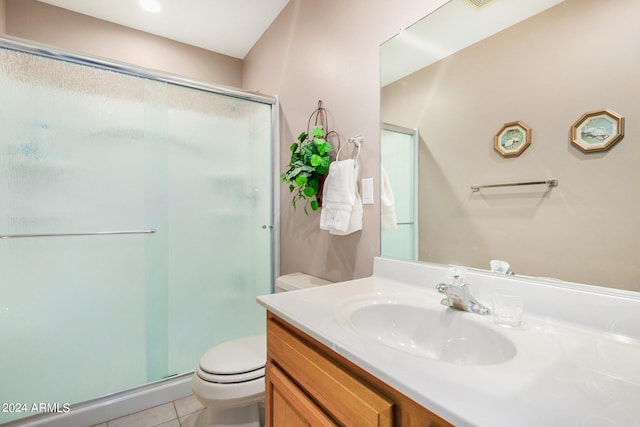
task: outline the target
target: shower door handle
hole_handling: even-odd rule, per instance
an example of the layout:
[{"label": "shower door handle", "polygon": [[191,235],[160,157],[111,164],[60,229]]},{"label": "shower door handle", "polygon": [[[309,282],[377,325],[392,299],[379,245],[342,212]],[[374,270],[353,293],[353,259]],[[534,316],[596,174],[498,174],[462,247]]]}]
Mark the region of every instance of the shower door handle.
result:
[{"label": "shower door handle", "polygon": [[44,233],[22,234],[0,234],[0,239],[34,238],[45,237],[62,237],[85,236],[95,236],[118,235],[147,234],[152,234],[156,233],[156,229],[149,229],[147,230],[138,230],[116,231],[83,232],[69,233]]}]

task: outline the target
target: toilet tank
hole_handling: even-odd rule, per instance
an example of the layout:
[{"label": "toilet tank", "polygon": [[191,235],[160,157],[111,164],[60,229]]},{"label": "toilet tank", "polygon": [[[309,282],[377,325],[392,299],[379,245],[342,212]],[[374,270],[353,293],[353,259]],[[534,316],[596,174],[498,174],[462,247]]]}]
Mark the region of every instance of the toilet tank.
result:
[{"label": "toilet tank", "polygon": [[303,273],[296,272],[278,277],[275,282],[275,293],[301,289],[324,285],[333,283],[333,282]]}]

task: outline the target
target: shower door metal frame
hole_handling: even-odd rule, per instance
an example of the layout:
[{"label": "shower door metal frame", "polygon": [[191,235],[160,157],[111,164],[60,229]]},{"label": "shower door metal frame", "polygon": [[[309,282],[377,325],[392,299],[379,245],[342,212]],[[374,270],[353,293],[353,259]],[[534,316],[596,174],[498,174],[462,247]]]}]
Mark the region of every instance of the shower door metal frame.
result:
[{"label": "shower door metal frame", "polygon": [[[10,50],[120,73],[230,97],[271,105],[271,153],[270,164],[271,172],[270,205],[269,224],[264,224],[262,228],[269,231],[271,246],[271,270],[270,285],[273,292],[275,277],[279,276],[280,254],[280,211],[279,200],[280,194],[279,165],[279,100],[277,96],[268,96],[232,87],[205,83],[160,71],[113,60],[86,55],[31,41],[5,35],[0,37],[0,47]],[[62,414],[39,414],[9,422],[9,425],[23,425],[61,427],[76,422],[80,424],[93,420],[90,424],[94,424],[186,396],[191,392],[191,371],[174,377],[158,380],[130,390],[126,390],[85,402],[74,404],[71,412]],[[108,232],[109,234],[152,233],[156,230],[131,230],[127,231]],[[102,235],[106,232],[80,233],[86,235]],[[27,237],[25,236],[3,235],[2,238]],[[62,237],[56,234],[45,237]]]},{"label": "shower door metal frame", "polygon": [[279,151],[279,99],[275,96],[269,96],[223,85],[208,84],[177,75],[113,60],[86,55],[31,41],[9,36],[0,36],[0,47],[12,50],[63,61],[107,70],[123,74],[157,81],[225,96],[271,105],[271,169],[272,179],[270,199],[271,206],[270,219],[270,224],[264,224],[263,228],[270,231],[272,253],[271,260],[271,289],[273,290],[275,277],[279,275],[280,258],[279,253],[280,242],[279,235],[279,189],[280,185],[278,169]]}]

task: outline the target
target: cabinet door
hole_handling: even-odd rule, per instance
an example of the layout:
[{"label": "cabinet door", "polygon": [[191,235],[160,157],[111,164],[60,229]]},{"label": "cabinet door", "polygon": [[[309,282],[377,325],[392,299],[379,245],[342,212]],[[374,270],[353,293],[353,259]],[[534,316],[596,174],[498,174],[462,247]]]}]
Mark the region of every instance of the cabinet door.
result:
[{"label": "cabinet door", "polygon": [[[269,320],[267,329],[268,349],[268,358],[294,380],[296,384],[334,419],[340,425],[351,427],[393,427],[394,402],[359,380],[332,359],[327,357],[311,344],[303,341],[275,321]],[[287,424],[276,424],[272,427],[288,426]]]},{"label": "cabinet door", "polygon": [[401,412],[397,422],[397,425],[401,427],[452,427],[454,426],[441,419],[429,411],[412,403],[405,401],[400,412]]},{"label": "cabinet door", "polygon": [[270,362],[267,366],[266,385],[267,401],[271,403],[267,408],[267,427],[283,426],[290,427],[337,427],[337,424],[332,421],[323,411],[280,370]]}]

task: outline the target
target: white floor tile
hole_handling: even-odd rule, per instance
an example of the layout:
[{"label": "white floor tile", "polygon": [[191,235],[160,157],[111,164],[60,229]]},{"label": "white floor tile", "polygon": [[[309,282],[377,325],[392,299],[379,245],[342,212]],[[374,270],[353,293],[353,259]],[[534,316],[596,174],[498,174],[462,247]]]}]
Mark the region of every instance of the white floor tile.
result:
[{"label": "white floor tile", "polygon": [[202,405],[193,394],[184,398],[174,401],[175,407],[179,418],[204,409],[203,405]]},{"label": "white floor tile", "polygon": [[[206,416],[204,413],[204,409],[201,410],[182,417],[180,417],[180,423],[182,427],[203,427],[206,423]],[[201,413],[204,416],[200,417]]]},{"label": "white floor tile", "polygon": [[154,427],[172,421],[176,421],[176,426],[179,426],[177,414],[175,409],[173,403],[169,403],[158,406],[108,422],[108,427]]},{"label": "white floor tile", "polygon": [[153,427],[181,427],[181,425],[178,419],[176,419],[169,421]]}]

